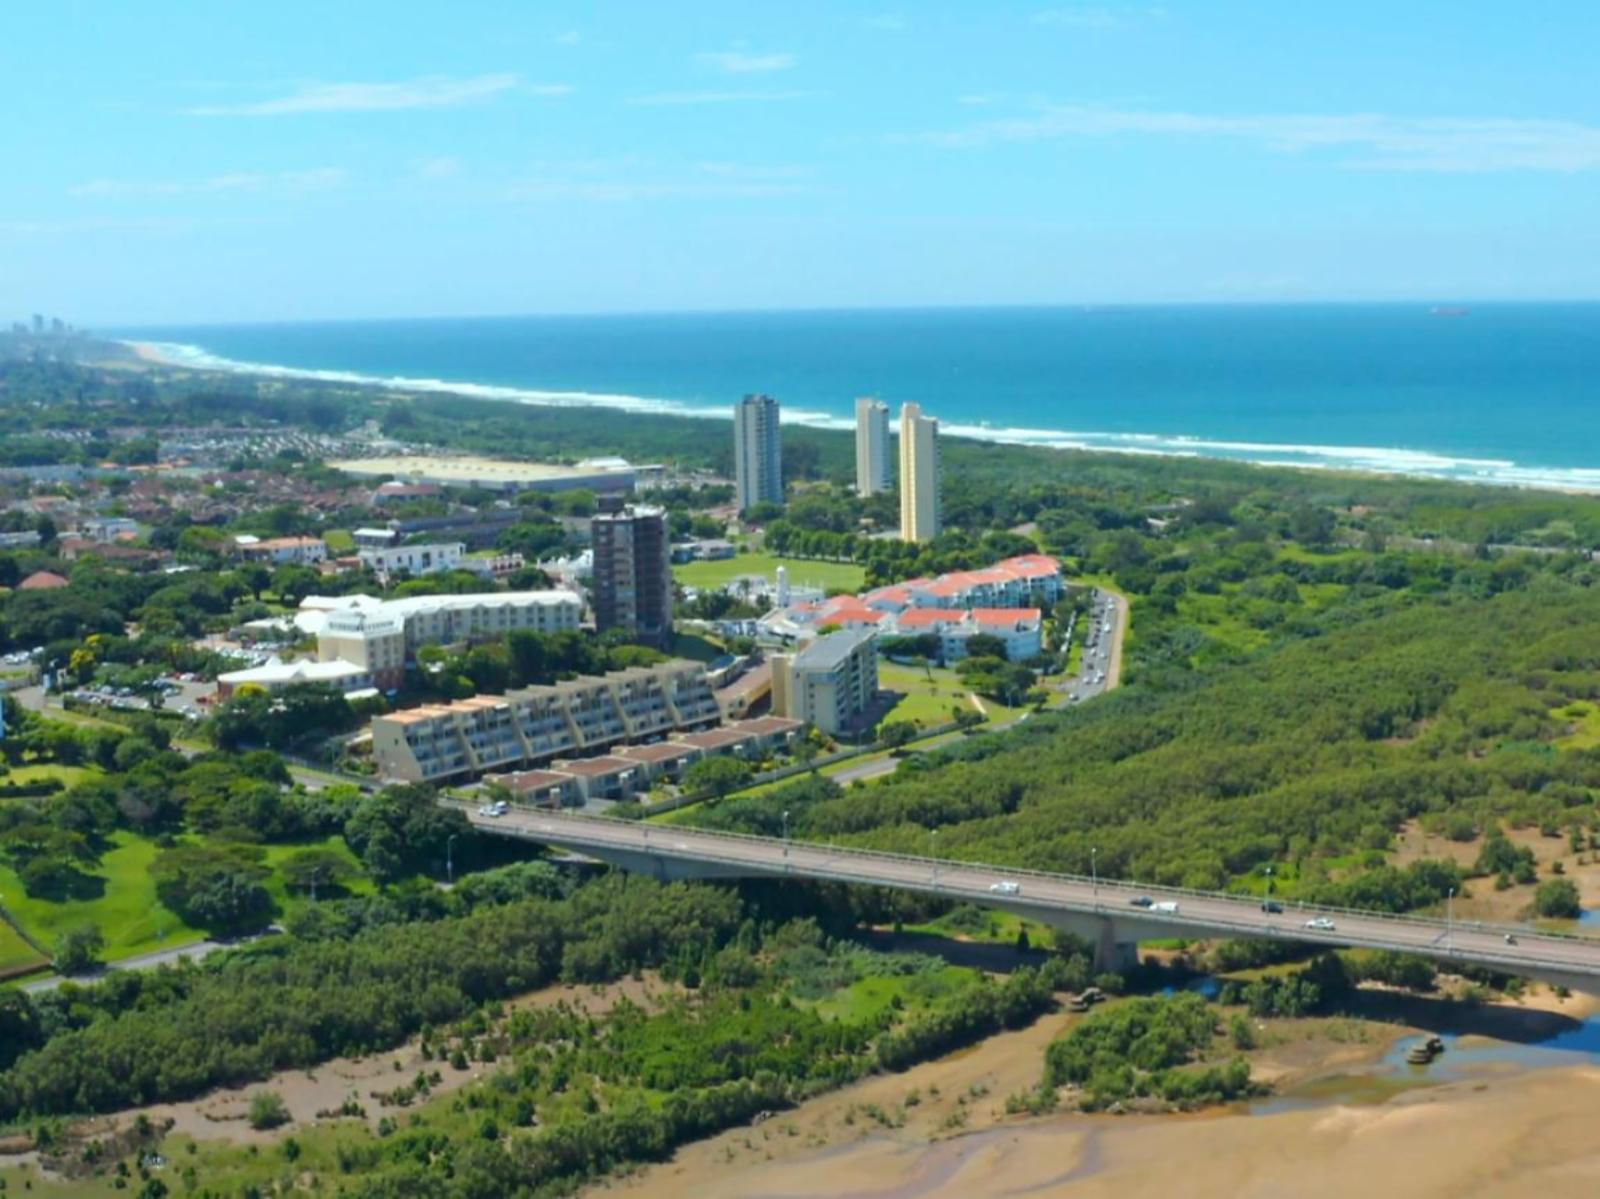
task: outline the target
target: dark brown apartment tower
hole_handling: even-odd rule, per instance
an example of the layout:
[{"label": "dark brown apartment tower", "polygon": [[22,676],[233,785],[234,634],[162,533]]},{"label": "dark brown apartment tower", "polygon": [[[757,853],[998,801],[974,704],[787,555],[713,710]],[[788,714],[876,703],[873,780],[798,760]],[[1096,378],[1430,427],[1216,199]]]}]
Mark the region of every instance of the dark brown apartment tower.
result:
[{"label": "dark brown apartment tower", "polygon": [[592,598],[597,630],[622,629],[631,639],[659,648],[668,649],[672,640],[672,582],[667,517],[663,508],[643,505],[623,505],[614,501],[602,504],[592,521],[593,560]]}]

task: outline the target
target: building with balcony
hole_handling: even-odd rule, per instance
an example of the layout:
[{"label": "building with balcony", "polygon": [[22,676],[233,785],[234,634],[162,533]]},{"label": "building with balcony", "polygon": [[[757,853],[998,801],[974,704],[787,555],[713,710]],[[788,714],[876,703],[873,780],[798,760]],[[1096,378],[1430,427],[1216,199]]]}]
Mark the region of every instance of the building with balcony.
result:
[{"label": "building with balcony", "polygon": [[677,660],[650,667],[641,667],[517,690],[502,696],[480,696],[447,704],[437,704],[376,717],[372,724],[374,754],[384,776],[407,781],[434,782],[543,763],[573,755],[599,753],[630,741],[647,741],[717,723],[720,711],[699,663]]},{"label": "building with balcony", "polygon": [[607,497],[591,523],[593,558],[591,596],[598,631],[617,629],[633,640],[660,647],[669,646],[672,636],[673,584],[670,562],[671,552],[666,511],[661,507],[642,505],[622,505]]},{"label": "building with balcony", "polygon": [[344,597],[347,605],[327,612],[318,631],[318,661],[345,661],[367,670],[382,688],[395,689],[402,683],[406,664],[423,644],[451,644],[496,639],[515,629],[531,629],[545,634],[578,629],[582,604],[574,593],[561,590],[429,596],[381,602],[367,597]]},{"label": "building with balcony", "polygon": [[874,632],[864,629],[840,631],[815,638],[794,654],[772,655],[772,678],[773,714],[813,725],[832,735],[853,733],[860,728],[875,700],[878,688],[877,657]]}]

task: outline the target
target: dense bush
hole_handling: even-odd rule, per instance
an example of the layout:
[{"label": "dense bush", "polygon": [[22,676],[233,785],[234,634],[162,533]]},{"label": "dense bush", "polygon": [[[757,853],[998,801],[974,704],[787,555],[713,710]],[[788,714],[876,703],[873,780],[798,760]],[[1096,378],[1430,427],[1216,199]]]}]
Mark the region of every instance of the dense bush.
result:
[{"label": "dense bush", "polygon": [[[662,961],[663,955],[697,945],[715,946],[736,930],[740,907],[732,894],[705,887],[661,886],[642,879],[609,876],[563,900],[532,899],[422,924],[376,927],[347,941],[289,942],[212,969],[163,970],[131,983],[115,977],[86,991],[87,1004],[71,995],[64,1028],[50,1029],[21,1014],[9,1018],[34,1045],[0,1076],[0,1120],[30,1114],[107,1110],[189,1096],[216,1085],[234,1085],[263,1077],[273,1070],[392,1046],[424,1025],[452,1020],[487,1000],[535,988],[557,977],[594,982]],[[102,994],[128,1002],[97,1004]],[[149,999],[165,990],[164,1003]]]}]

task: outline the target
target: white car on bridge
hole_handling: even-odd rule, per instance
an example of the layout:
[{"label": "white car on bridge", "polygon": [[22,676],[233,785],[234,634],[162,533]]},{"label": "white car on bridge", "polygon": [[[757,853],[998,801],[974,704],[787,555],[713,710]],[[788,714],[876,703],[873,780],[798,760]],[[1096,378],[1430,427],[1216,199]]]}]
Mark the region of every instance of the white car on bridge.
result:
[{"label": "white car on bridge", "polygon": [[991,884],[988,890],[992,893],[1007,895],[1016,895],[1020,893],[1020,883],[1008,880],[1003,880]]}]

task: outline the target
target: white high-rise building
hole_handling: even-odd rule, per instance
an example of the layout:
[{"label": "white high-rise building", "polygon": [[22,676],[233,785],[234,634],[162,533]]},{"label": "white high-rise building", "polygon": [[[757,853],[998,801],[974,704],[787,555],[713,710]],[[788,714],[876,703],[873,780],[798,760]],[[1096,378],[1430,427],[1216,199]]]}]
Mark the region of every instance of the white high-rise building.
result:
[{"label": "white high-rise building", "polygon": [[941,530],[941,474],[938,441],[938,422],[935,418],[923,416],[919,405],[907,402],[901,408],[899,448],[901,523],[901,540],[923,543],[936,538]]},{"label": "white high-rise building", "polygon": [[889,442],[889,421],[887,404],[867,396],[856,401],[856,488],[858,495],[865,497],[889,490],[891,485]]},{"label": "white high-rise building", "polygon": [[734,416],[736,497],[741,512],[763,502],[782,505],[784,494],[781,466],[781,444],[779,428],[779,403],[771,397],[763,395],[746,395],[736,407]]}]

